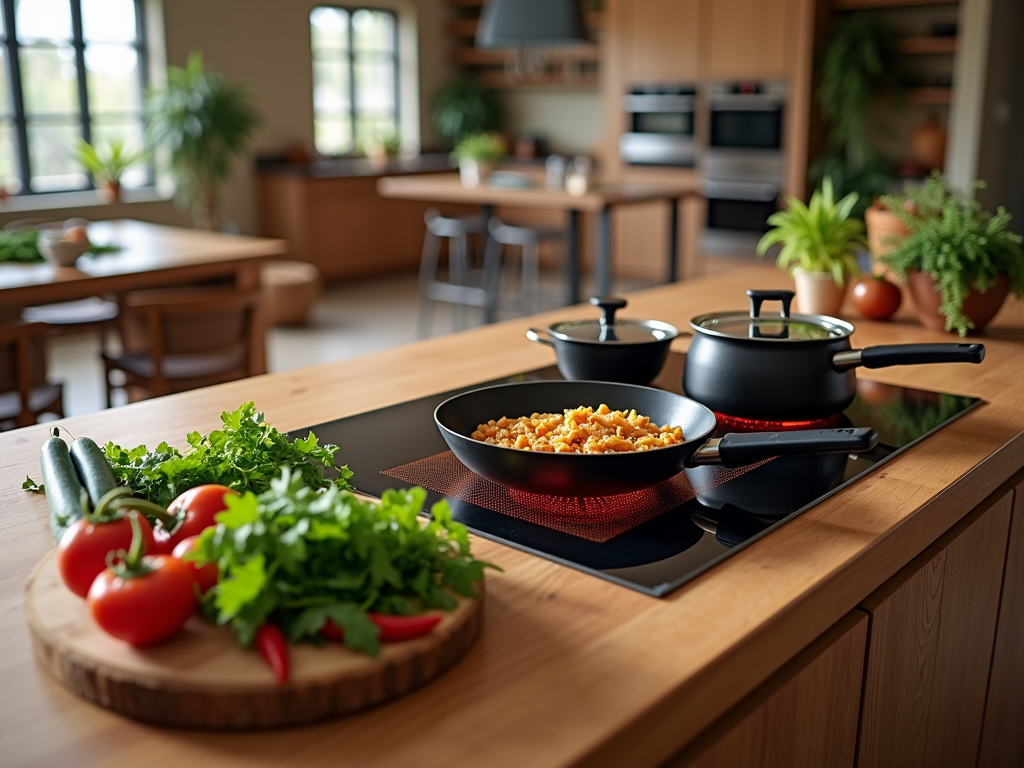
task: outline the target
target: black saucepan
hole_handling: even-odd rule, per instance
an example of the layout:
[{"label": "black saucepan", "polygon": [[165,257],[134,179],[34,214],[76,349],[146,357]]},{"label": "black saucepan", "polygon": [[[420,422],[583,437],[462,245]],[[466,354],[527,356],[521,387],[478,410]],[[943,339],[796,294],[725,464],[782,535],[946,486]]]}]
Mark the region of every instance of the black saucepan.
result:
[{"label": "black saucepan", "polygon": [[[931,363],[981,363],[986,352],[983,344],[913,344],[877,346],[851,350],[850,338],[855,326],[840,319],[822,315],[790,315],[789,307],[794,295],[792,291],[748,291],[750,313],[730,312],[701,315],[690,321],[695,334],[689,350],[683,376],[683,392],[718,413],[750,419],[778,421],[814,420],[839,413],[851,403],[856,393],[856,366],[871,368]],[[782,301],[782,312],[777,315],[761,315],[760,310],[763,301]]]},{"label": "black saucepan", "polygon": [[[717,423],[713,412],[687,397],[647,387],[603,382],[544,381],[519,383],[478,389],[453,397],[437,406],[434,419],[444,439],[458,459],[473,472],[502,485],[529,492],[565,496],[601,496],[631,492],[657,484],[692,466],[717,463],[729,467],[742,466],[778,455],[839,452],[848,453],[869,450],[878,440],[872,429],[858,428],[731,434],[709,439]],[[605,405],[614,410],[635,410],[658,424],[682,427],[684,443],[648,451],[610,454],[575,454],[534,452],[496,446],[474,440],[469,436],[480,424],[506,416],[510,418],[546,412],[559,413],[568,408]]]}]

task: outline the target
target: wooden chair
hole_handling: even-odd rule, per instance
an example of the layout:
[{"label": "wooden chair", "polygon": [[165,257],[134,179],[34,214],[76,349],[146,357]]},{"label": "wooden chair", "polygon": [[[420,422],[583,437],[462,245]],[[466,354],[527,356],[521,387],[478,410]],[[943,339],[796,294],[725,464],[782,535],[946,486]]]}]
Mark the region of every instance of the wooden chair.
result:
[{"label": "wooden chair", "polygon": [[64,417],[62,383],[48,383],[46,375],[46,354],[47,326],[43,323],[12,323],[0,325],[0,429],[5,428],[29,426],[37,422],[39,416],[45,413],[51,413],[59,417]]},{"label": "wooden chair", "polygon": [[[123,299],[121,333],[123,351],[120,355],[103,352],[108,408],[112,403],[113,390],[122,387],[128,392],[129,400],[144,399],[239,379],[250,375],[250,360],[257,330],[255,314],[259,306],[260,291],[240,291],[236,289],[215,287],[151,290],[128,293]],[[125,379],[123,384],[113,383],[110,375],[119,370]]]}]

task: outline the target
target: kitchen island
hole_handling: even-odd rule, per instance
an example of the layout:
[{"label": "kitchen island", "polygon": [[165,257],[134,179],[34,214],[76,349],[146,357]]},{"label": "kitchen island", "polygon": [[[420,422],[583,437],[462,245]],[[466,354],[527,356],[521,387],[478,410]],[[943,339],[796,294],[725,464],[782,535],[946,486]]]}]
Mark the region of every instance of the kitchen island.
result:
[{"label": "kitchen island", "polygon": [[[981,397],[987,401],[876,471],[660,600],[482,539],[474,539],[474,553],[504,569],[487,575],[484,628],[476,645],[452,670],[419,691],[366,713],[304,728],[239,735],[178,731],[140,724],[80,701],[57,685],[33,662],[21,604],[24,585],[33,565],[53,546],[44,499],[17,490],[26,474],[38,477],[38,449],[47,436],[44,424],[0,435],[1,479],[8,501],[0,518],[0,753],[9,765],[252,765],[453,766],[853,765],[859,749],[860,765],[1013,765],[991,756],[1020,749],[1021,676],[1019,646],[1024,583],[1024,346],[1024,305],[1009,303],[984,336],[989,355],[981,366],[930,366],[859,371],[864,379]],[[552,352],[523,338],[527,326],[595,314],[592,308],[577,307],[434,339],[349,361],[240,381],[64,421],[71,433],[128,444],[183,443],[186,432],[217,428],[220,412],[252,399],[276,427],[288,430],[551,364]],[[683,328],[699,313],[745,307],[744,289],[788,287],[786,275],[752,268],[630,295],[629,316],[661,319]],[[951,340],[923,329],[907,314],[891,324],[858,321],[854,345]],[[908,697],[897,687],[906,679],[912,687]],[[673,343],[684,352],[690,338]]]}]

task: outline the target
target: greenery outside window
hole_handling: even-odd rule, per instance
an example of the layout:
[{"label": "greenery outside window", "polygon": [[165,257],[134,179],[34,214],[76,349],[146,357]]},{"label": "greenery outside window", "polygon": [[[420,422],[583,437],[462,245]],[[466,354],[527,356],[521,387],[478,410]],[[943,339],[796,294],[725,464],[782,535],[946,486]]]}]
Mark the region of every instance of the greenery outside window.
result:
[{"label": "greenery outside window", "polygon": [[379,9],[319,6],[310,13],[313,78],[314,140],[316,151],[325,155],[338,155],[355,152],[364,148],[368,140],[395,134],[398,128],[398,35],[396,14],[391,11]]},{"label": "greenery outside window", "polygon": [[[92,189],[94,185],[76,157],[76,144],[80,138],[100,147],[118,139],[134,150],[142,149],[144,126],[142,114],[146,56],[141,0],[0,0],[0,185],[14,193],[25,194]],[[140,166],[129,169],[121,179],[122,187],[139,187],[152,183],[152,169]]]}]

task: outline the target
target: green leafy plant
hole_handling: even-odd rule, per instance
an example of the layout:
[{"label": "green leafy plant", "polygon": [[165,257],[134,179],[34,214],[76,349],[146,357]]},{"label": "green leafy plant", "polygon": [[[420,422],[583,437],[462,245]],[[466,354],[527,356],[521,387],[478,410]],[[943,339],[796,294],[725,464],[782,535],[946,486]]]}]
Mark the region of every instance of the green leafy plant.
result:
[{"label": "green leafy plant", "polygon": [[[38,249],[39,231],[31,228],[27,228],[13,231],[0,230],[0,263],[7,262],[33,263],[46,261]],[[90,244],[87,254],[99,255],[121,251],[121,246],[94,244]]]},{"label": "green leafy plant", "polygon": [[169,153],[170,169],[176,181],[176,199],[180,206],[188,208],[198,226],[210,229],[218,228],[220,211],[219,187],[230,175],[232,159],[243,153],[259,119],[246,86],[228,86],[221,74],[207,69],[200,53],[192,52],[184,68],[169,66],[166,86],[147,92],[146,114],[149,121],[148,140],[155,149],[163,149]]},{"label": "green leafy plant", "polygon": [[258,629],[270,620],[293,642],[307,639],[317,642],[328,619],[344,631],[344,641],[351,649],[377,655],[379,631],[366,612],[411,616],[428,608],[454,609],[458,604],[454,594],[472,598],[488,564],[471,557],[467,528],[453,520],[446,501],[440,501],[431,507],[431,521],[422,526],[419,516],[427,494],[422,488],[386,491],[378,505],[331,487],[320,494],[304,484],[300,474],[285,469],[265,493],[225,499],[228,510],[217,515],[217,526],[202,532],[195,548],[198,562],[218,562],[221,581],[206,594],[203,611],[218,623],[231,625],[241,645],[250,646]]},{"label": "green leafy plant", "polygon": [[851,211],[852,216],[863,218],[864,211],[876,196],[888,191],[894,177],[894,164],[876,153],[871,143],[868,130],[871,100],[880,92],[887,90],[896,104],[902,99],[899,75],[898,32],[892,27],[869,16],[856,14],[839,23],[823,49],[818,65],[819,86],[815,95],[828,128],[825,151],[811,165],[808,176],[816,186],[826,177],[830,177],[839,194],[858,193],[860,199]]},{"label": "green leafy plant", "polygon": [[471,80],[457,80],[439,90],[433,101],[431,116],[433,127],[448,147],[454,147],[467,135],[500,130],[502,116],[498,95],[496,91]]},{"label": "green leafy plant", "polygon": [[455,147],[452,154],[455,161],[468,160],[474,160],[480,162],[496,162],[504,156],[506,149],[504,140],[497,133],[479,133],[465,136]]},{"label": "green leafy plant", "polygon": [[856,251],[867,247],[862,222],[849,216],[859,196],[852,192],[836,202],[831,179],[825,178],[820,189],[814,192],[808,205],[793,197],[787,198],[788,209],[774,213],[767,220],[774,227],[762,237],[757,247],[758,254],[764,256],[772,246],[781,245],[777,260],[778,266],[783,269],[798,267],[809,272],[831,273],[837,285],[844,285],[846,276],[857,272]]},{"label": "green leafy plant", "polygon": [[136,152],[126,149],[124,141],[115,139],[105,145],[99,146],[80,140],[76,148],[77,159],[88,172],[92,175],[96,182],[103,184],[118,184],[125,171],[135,164],[144,160],[147,154],[141,152]]},{"label": "green leafy plant", "polygon": [[935,278],[941,298],[940,312],[946,319],[946,328],[964,335],[974,326],[962,309],[964,300],[971,290],[986,292],[995,285],[1000,275],[1007,275],[1011,292],[1018,298],[1024,298],[1024,254],[1021,247],[1022,237],[1007,229],[1012,217],[1002,206],[993,214],[982,209],[975,197],[976,190],[984,186],[984,181],[975,181],[968,192],[963,192],[950,187],[942,174],[935,171],[920,186],[906,185],[903,196],[883,196],[881,202],[909,228],[911,234],[894,245],[894,249],[879,260],[904,279],[910,271],[921,271]]},{"label": "green leafy plant", "polygon": [[402,143],[401,134],[396,130],[392,129],[378,132],[365,141],[363,149],[368,156],[378,147],[386,157],[391,158],[397,157],[401,153]]},{"label": "green leafy plant", "polygon": [[[290,467],[310,488],[321,489],[334,486],[350,489],[348,480],[353,474],[346,466],[335,466],[334,455],[340,448],[331,444],[321,445],[313,432],[302,438],[293,440],[265,422],[264,413],[256,411],[254,403],[249,401],[234,411],[221,413],[222,428],[204,436],[197,432],[188,433],[187,439],[190,449],[184,454],[162,441],[152,452],[143,445],[129,450],[108,442],[104,450],[118,484],[132,488],[134,495],[165,507],[185,490],[208,483],[222,484],[241,492],[263,493],[270,488],[270,481],[279,474],[282,466]],[[338,472],[337,478],[332,480],[323,475],[324,469]]]}]

